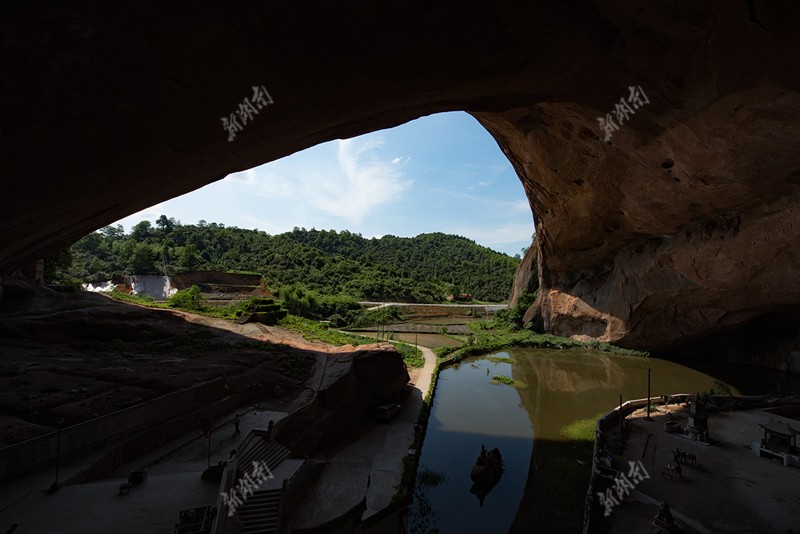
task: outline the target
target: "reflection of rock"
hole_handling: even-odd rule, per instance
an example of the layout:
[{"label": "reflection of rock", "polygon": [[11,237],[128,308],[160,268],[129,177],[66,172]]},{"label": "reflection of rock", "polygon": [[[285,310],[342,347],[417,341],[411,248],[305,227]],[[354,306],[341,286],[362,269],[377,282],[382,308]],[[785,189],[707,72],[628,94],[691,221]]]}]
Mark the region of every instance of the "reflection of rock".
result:
[{"label": "reflection of rock", "polygon": [[[595,358],[602,366],[603,372],[599,374],[597,366],[588,366],[584,361],[579,364],[554,358],[531,358],[530,363],[535,369],[536,379],[540,385],[553,392],[579,393],[594,390],[620,389],[625,381],[625,373],[621,366],[613,361],[612,357],[599,354]],[[512,377],[527,383],[528,378],[517,378],[512,368]]]},{"label": "reflection of rock", "polygon": [[288,447],[297,455],[312,453],[319,443],[332,439],[364,421],[371,421],[374,408],[381,403],[389,401],[402,401],[409,378],[402,356],[389,346],[368,345],[358,347],[348,352],[343,351],[320,355],[317,373],[308,383],[318,389],[318,394],[290,420],[278,428],[276,439]]}]

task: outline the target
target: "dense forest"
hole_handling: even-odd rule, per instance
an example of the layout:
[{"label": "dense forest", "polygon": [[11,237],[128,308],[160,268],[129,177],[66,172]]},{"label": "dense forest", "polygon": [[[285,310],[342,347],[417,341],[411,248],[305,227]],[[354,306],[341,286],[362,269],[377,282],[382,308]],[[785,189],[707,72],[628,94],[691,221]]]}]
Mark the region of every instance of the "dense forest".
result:
[{"label": "dense forest", "polygon": [[509,297],[514,272],[520,261],[482,246],[466,238],[438,233],[424,234],[411,238],[391,236],[367,239],[355,233],[296,228],[291,232],[275,235],[202,221],[195,225],[183,225],[174,219],[162,215],[153,226],[148,220],[137,224],[127,234],[121,225],[106,227],[82,238],[55,262],[63,275],[86,282],[102,282],[133,274],[175,274],[196,270],[244,271],[262,274],[271,288],[295,284],[328,295],[344,295],[360,299],[429,302],[440,302],[449,294],[469,293],[475,300],[502,301]]}]

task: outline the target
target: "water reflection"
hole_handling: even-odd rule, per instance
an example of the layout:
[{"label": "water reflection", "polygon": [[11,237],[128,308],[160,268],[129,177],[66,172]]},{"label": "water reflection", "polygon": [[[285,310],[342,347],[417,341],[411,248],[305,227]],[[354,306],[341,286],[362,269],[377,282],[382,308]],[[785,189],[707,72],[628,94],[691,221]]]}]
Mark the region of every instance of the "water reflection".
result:
[{"label": "water reflection", "polygon": [[[617,405],[621,394],[625,400],[647,396],[647,369],[652,368],[651,394],[688,393],[716,388],[728,389],[734,394],[765,393],[763,389],[739,389],[743,381],[739,379],[728,381],[728,376],[741,376],[741,371],[731,366],[701,369],[666,360],[614,356],[593,351],[564,351],[533,349],[511,349],[496,355],[513,359],[515,364],[490,361],[487,356],[472,358],[441,372],[420,462],[447,475],[445,482],[430,490],[430,504],[437,511],[437,525],[441,532],[506,532],[511,526],[518,509],[523,517],[515,525],[539,525],[547,531],[565,531],[572,526],[569,521],[580,523],[582,516],[582,495],[578,496],[573,510],[553,510],[547,498],[557,484],[558,471],[552,464],[565,459],[574,464],[560,430],[576,420],[594,416]],[[475,453],[485,443],[502,451],[505,473],[483,496],[483,506],[473,490],[469,475],[475,462]],[[774,384],[780,373],[749,367],[746,372],[750,384]],[[491,383],[493,375],[503,375],[528,385],[526,390]],[[800,377],[791,383],[797,392]],[[554,527],[554,516],[563,530]]]},{"label": "water reflection", "polygon": [[502,457],[499,449],[495,448],[489,451],[482,444],[480,454],[471,470],[470,477],[473,482],[470,492],[478,497],[480,505],[482,508],[486,497],[497,484],[501,478],[504,471]]}]

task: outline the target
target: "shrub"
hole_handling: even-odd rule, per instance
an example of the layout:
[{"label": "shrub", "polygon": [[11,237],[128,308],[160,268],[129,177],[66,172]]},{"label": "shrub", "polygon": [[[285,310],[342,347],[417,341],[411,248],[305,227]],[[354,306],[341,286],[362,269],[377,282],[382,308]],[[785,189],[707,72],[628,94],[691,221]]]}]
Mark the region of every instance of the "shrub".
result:
[{"label": "shrub", "polygon": [[202,302],[205,300],[201,293],[200,288],[196,285],[192,285],[189,289],[180,290],[170,297],[167,302],[170,307],[196,311],[204,308]]}]

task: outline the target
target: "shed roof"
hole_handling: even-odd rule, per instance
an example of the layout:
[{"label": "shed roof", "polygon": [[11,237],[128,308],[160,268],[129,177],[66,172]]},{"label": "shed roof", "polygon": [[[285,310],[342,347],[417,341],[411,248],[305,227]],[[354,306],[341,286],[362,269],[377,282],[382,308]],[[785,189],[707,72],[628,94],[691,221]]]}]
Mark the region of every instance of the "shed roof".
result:
[{"label": "shed roof", "polygon": [[797,436],[800,432],[794,428],[788,423],[779,421],[775,421],[773,420],[766,424],[760,424],[761,427],[770,432],[787,436]]}]

